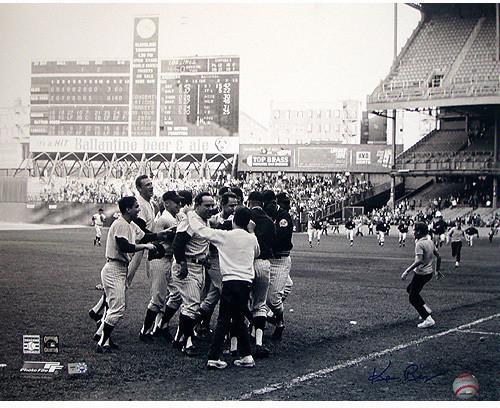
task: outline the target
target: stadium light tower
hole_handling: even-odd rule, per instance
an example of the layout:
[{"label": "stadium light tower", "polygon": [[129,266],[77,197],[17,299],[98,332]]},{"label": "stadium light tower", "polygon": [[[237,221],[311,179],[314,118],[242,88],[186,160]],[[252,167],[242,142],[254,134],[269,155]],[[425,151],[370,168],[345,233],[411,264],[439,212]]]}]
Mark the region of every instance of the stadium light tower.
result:
[{"label": "stadium light tower", "polygon": [[[392,118],[393,122],[392,131],[392,154],[391,165],[393,171],[395,169],[396,143],[396,129],[397,125],[396,120],[396,109],[392,109]],[[394,44],[394,49],[393,64],[395,64],[397,57],[397,3],[394,3],[394,32],[393,36]],[[391,177],[391,183],[390,198],[388,204],[394,211],[395,207],[395,189],[396,183],[394,174]]]}]

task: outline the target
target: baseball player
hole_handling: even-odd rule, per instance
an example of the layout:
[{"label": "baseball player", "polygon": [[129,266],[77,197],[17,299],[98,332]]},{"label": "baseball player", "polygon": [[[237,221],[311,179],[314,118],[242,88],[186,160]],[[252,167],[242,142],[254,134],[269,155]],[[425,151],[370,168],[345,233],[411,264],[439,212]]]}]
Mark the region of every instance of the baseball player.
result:
[{"label": "baseball player", "polygon": [[340,235],[340,223],[338,219],[334,219],[333,224],[333,232],[331,233],[339,233]]},{"label": "baseball player", "polygon": [[314,235],[317,241],[317,246],[320,246],[321,227],[321,223],[319,220],[315,220],[313,224],[313,227]]},{"label": "baseball player", "polygon": [[238,187],[231,187],[231,192],[235,194],[237,196],[238,200],[238,205],[242,205],[243,203],[243,199],[244,199],[243,195],[243,191]]},{"label": "baseball player", "polygon": [[473,239],[475,235],[478,239],[479,237],[479,233],[477,229],[473,226],[469,226],[465,231],[465,237],[466,241],[471,248],[473,245]]},{"label": "baseball player", "polygon": [[435,214],[435,218],[433,221],[431,229],[432,234],[434,243],[437,247],[441,247],[445,241],[446,237],[446,231],[448,227],[447,223],[443,219],[441,212],[437,211]]},{"label": "baseball player", "polygon": [[355,225],[352,218],[350,216],[345,224],[345,228],[348,241],[349,239],[350,245],[351,246],[353,246],[354,240],[354,233]]},{"label": "baseball player", "polygon": [[[416,326],[419,328],[427,328],[436,324],[431,315],[432,310],[427,306],[420,293],[426,283],[432,279],[433,274],[438,279],[441,277],[440,270],[441,259],[438,251],[433,242],[427,238],[428,232],[428,226],[424,223],[416,223],[414,227],[415,239],[416,239],[415,248],[415,261],[401,274],[401,279],[405,280],[410,271],[414,271],[413,279],[407,288],[410,303],[417,311],[423,321]],[[436,268],[434,272],[433,260],[433,256],[437,257]]]},{"label": "baseball player", "polygon": [[101,246],[101,243],[102,229],[104,225],[104,221],[106,220],[106,216],[104,215],[104,211],[101,207],[97,213],[92,216],[92,219],[95,230],[95,238],[93,242],[94,246],[99,245],[97,246]]},{"label": "baseball player", "polygon": [[[219,301],[222,285],[222,277],[219,265],[219,255],[217,249],[214,245],[210,245],[209,250],[210,266],[208,269],[208,278],[205,282],[205,286],[208,286],[208,290],[200,306],[201,321],[196,330],[197,337],[203,337],[210,333],[210,321],[215,307]],[[233,214],[238,202],[238,198],[234,193],[228,192],[223,192],[221,196],[221,204],[222,210],[217,214],[213,216],[209,219],[209,225],[214,228],[223,229],[232,229],[231,223]]]},{"label": "baseball player", "polygon": [[270,216],[273,221],[277,218],[276,217],[278,209],[275,192],[271,190],[263,190],[262,193],[263,208],[265,212]]},{"label": "baseball player", "polygon": [[[138,337],[143,341],[150,341],[152,332],[155,327],[156,316],[164,310],[169,286],[171,283],[171,271],[173,251],[170,243],[164,242],[162,243],[165,255],[159,259],[154,259],[150,261],[151,288],[151,298],[147,308],[143,326]],[[164,210],[156,219],[153,227],[155,232],[159,232],[163,230],[171,230],[177,226],[178,220],[176,217],[180,209],[181,197],[174,191],[167,191],[162,197]],[[156,335],[163,334],[164,337],[171,340],[167,327],[159,327],[155,332]]]},{"label": "baseball player", "polygon": [[219,230],[208,228],[205,223],[195,216],[192,212],[188,214],[190,226],[196,234],[208,239],[212,243],[217,246],[220,262],[220,270],[222,277],[222,288],[220,308],[217,324],[208,355],[207,368],[212,369],[224,369],[228,364],[220,359],[225,337],[230,325],[235,329],[238,341],[239,349],[243,357],[234,361],[235,366],[250,368],[255,367],[255,362],[251,354],[250,339],[244,320],[247,311],[251,285],[254,275],[254,261],[260,252],[258,241],[254,234],[246,231],[251,218],[251,210],[243,206],[238,206],[234,212],[234,217],[232,221],[232,229],[228,231]]},{"label": "baseball player", "polygon": [[[262,194],[257,191],[253,191],[248,195],[247,205],[251,212],[251,218],[255,225],[254,231],[258,241],[260,249],[260,253],[254,263],[255,276],[253,282],[251,290],[251,305],[253,330],[255,330],[255,337],[256,347],[255,358],[262,358],[268,357],[270,352],[268,348],[263,345],[263,334],[265,329],[267,312],[266,305],[270,282],[271,266],[271,259],[273,255],[273,248],[275,244],[276,235],[275,226],[272,219],[266,214],[262,207]],[[236,344],[232,338],[231,350],[235,352]]]},{"label": "baseball player", "polygon": [[118,205],[122,216],[112,224],[108,233],[106,245],[106,257],[107,261],[101,272],[101,278],[109,307],[103,320],[103,325],[102,334],[98,342],[97,349],[98,353],[111,352],[110,336],[117,323],[122,319],[126,306],[126,286],[128,271],[128,266],[132,258],[130,254],[147,249],[154,251],[155,247],[152,243],[140,244],[135,243],[144,237],[144,233],[130,225],[132,221],[137,219],[140,210],[138,202],[134,197],[126,196],[119,200]]},{"label": "baseball player", "polygon": [[[178,331],[173,344],[175,348],[180,348],[185,355],[190,357],[198,354],[193,342],[194,328],[200,319],[201,292],[204,286],[205,276],[205,269],[207,262],[209,245],[207,239],[196,234],[190,226],[187,217],[178,224],[173,246],[174,258],[172,269],[172,279],[180,294],[182,299],[180,311]],[[215,207],[215,201],[209,192],[201,192],[195,197],[194,216],[207,225]]]},{"label": "baseball player", "polygon": [[308,239],[310,248],[312,248],[312,242],[314,239],[315,234],[313,217],[311,213],[308,214],[307,229]]},{"label": "baseball player", "polygon": [[458,268],[461,260],[461,256],[462,242],[465,237],[464,232],[461,227],[461,221],[457,221],[455,227],[451,228],[451,230],[447,233],[451,241],[452,256],[456,259],[455,268]]},{"label": "baseball player", "polygon": [[[150,233],[154,228],[154,221],[157,210],[157,208],[152,199],[154,192],[152,181],[147,175],[140,175],[135,179],[135,184],[138,194],[136,197],[141,211],[141,215],[135,222],[143,231]],[[129,281],[130,285],[141,263],[143,256],[143,252],[137,252],[130,263],[129,268]],[[150,266],[148,261],[146,261],[146,273],[149,278],[150,275]]]},{"label": "baseball player", "polygon": [[488,234],[489,242],[491,245],[494,235],[496,235],[498,232],[498,227],[496,221],[493,221]]},{"label": "baseball player", "polygon": [[[172,273],[171,271],[169,283],[167,285],[169,294],[163,312],[157,315],[155,323],[155,327],[152,332],[153,336],[163,336],[165,339],[170,340],[170,333],[168,327],[170,321],[182,304],[182,298],[172,278]],[[180,209],[176,217],[177,225],[182,220],[186,218],[188,212],[193,210],[192,202],[193,200],[192,193],[187,190],[181,190],[176,193],[181,197],[180,205],[179,203]],[[177,330],[174,340],[172,343],[174,347],[182,347],[182,345],[179,341],[179,331]]]},{"label": "baseball player", "polygon": [[293,226],[291,217],[289,213],[290,207],[290,199],[286,193],[282,192],[277,197],[278,209],[275,222],[276,232],[276,239],[273,251],[273,256],[270,260],[271,267],[270,272],[270,279],[267,300],[267,305],[274,315],[276,327],[272,337],[275,340],[281,340],[284,329],[284,312],[283,301],[284,291],[287,284],[291,268],[291,263],[290,252],[293,247],[292,240]]},{"label": "baseball player", "polygon": [[364,236],[362,230],[363,222],[361,217],[354,219],[356,227],[356,231],[355,235],[356,237],[359,236],[363,237]]},{"label": "baseball player", "polygon": [[403,219],[402,219],[398,226],[399,236],[398,243],[399,241],[399,247],[405,247],[406,238],[408,231],[408,226],[407,222]]},{"label": "baseball player", "polygon": [[388,223],[386,223],[385,219],[383,216],[377,224],[376,229],[376,230],[378,237],[378,243],[380,246],[384,246],[385,240],[385,236],[388,232],[390,227]]}]

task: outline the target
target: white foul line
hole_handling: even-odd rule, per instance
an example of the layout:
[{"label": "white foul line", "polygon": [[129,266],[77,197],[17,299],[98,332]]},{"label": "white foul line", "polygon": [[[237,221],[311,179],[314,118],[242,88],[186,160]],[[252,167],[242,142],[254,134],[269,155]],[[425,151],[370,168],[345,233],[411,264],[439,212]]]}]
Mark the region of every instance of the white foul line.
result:
[{"label": "white foul line", "polygon": [[267,394],[282,389],[287,389],[316,378],[324,376],[338,370],[350,367],[371,359],[380,357],[392,352],[397,351],[437,338],[459,331],[490,320],[496,318],[500,317],[500,313],[498,313],[457,327],[446,331],[431,335],[386,349],[378,352],[374,352],[364,356],[327,368],[298,377],[286,382],[277,383],[269,385],[260,389],[255,390],[240,396],[238,400],[247,400],[255,396]]},{"label": "white foul line", "polygon": [[492,332],[487,332],[472,330],[459,330],[460,332],[465,333],[478,334],[487,335],[500,336],[500,333]]}]

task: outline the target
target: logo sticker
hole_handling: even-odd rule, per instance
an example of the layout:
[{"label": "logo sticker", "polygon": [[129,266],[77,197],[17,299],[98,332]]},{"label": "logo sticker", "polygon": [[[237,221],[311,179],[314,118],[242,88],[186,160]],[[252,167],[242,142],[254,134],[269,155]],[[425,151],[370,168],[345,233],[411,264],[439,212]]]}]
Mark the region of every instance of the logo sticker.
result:
[{"label": "logo sticker", "polygon": [[23,353],[26,354],[40,354],[40,336],[38,335],[23,335]]},{"label": "logo sticker", "polygon": [[68,363],[68,374],[71,375],[84,375],[88,373],[88,367],[86,363],[84,362],[79,362],[77,363]]},{"label": "logo sticker", "polygon": [[63,365],[60,364],[60,362],[45,362],[25,361],[22,368],[20,370],[21,375],[26,378],[32,378],[36,379],[41,378],[51,378],[58,374],[63,368]]},{"label": "logo sticker", "polygon": [[43,338],[43,349],[44,353],[58,353],[59,351],[59,336],[55,335],[45,335]]}]

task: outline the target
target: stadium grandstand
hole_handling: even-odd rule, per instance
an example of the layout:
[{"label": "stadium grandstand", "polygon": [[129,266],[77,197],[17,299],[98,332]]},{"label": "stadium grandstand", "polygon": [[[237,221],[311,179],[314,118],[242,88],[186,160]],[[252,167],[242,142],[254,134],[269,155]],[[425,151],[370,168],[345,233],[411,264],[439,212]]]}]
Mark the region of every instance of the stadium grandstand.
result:
[{"label": "stadium grandstand", "polygon": [[499,25],[498,4],[428,4],[411,4],[421,12],[421,20],[395,59],[387,76],[367,98],[367,109],[376,112],[384,111],[393,112],[392,118],[396,123],[396,110],[435,112],[437,127],[410,148],[396,156],[391,174],[394,182],[419,184],[423,187],[406,193],[400,200],[410,200],[414,206],[437,208],[437,200],[445,207],[462,207],[461,211],[454,210],[454,216],[458,213],[465,216],[480,207],[487,207],[483,213],[494,213],[498,205],[498,136],[500,93]]}]

